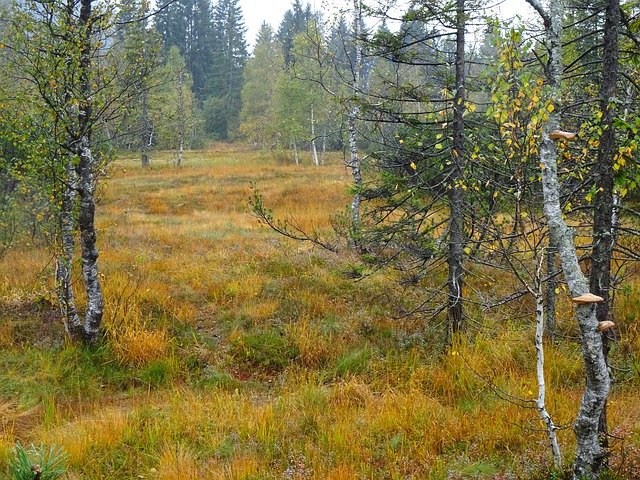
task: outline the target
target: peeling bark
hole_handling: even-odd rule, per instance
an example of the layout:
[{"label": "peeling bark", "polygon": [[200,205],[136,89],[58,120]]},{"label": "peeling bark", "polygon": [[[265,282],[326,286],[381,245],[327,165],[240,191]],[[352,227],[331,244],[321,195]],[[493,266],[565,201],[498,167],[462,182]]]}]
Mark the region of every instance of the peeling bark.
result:
[{"label": "peeling bark", "polygon": [[92,88],[90,75],[91,63],[91,29],[92,0],[82,0],[79,19],[82,30],[82,50],[80,62],[80,86],[82,97],[79,109],[78,121],[79,129],[78,154],[79,158],[78,173],[78,189],[80,197],[80,204],[78,224],[81,236],[81,250],[83,278],[87,297],[87,309],[84,321],[84,334],[86,342],[91,343],[96,341],[99,334],[103,312],[103,298],[97,264],[98,252],[96,245],[95,214],[95,161],[91,149],[92,117]]},{"label": "peeling bark", "polygon": [[[543,207],[551,238],[551,244],[557,248],[562,269],[572,298],[589,292],[587,280],[580,268],[574,242],[573,233],[564,220],[560,201],[560,188],[557,171],[557,162],[558,154],[555,143],[549,136],[549,132],[560,129],[561,82],[563,73],[561,35],[562,30],[563,4],[562,0],[550,2],[547,12],[537,0],[527,0],[543,18],[546,32],[546,43],[549,54],[547,69],[548,91],[549,99],[555,108],[544,125],[540,153],[540,160],[542,172]],[[603,453],[598,440],[598,421],[610,389],[610,380],[602,348],[602,338],[597,329],[598,322],[594,303],[585,305],[576,305],[575,311],[581,334],[581,344],[586,376],[586,386],[574,426],[576,441],[576,455],[574,465],[574,479],[592,479],[596,477],[597,464]]]},{"label": "peeling bark", "polygon": [[77,310],[73,288],[72,280],[74,248],[74,229],[75,225],[74,208],[76,197],[76,177],[73,164],[73,157],[69,154],[66,159],[65,170],[66,176],[63,188],[61,207],[59,215],[60,241],[60,251],[56,259],[56,282],[58,293],[58,298],[62,319],[67,333],[74,341],[82,341],[84,337],[83,325]]}]

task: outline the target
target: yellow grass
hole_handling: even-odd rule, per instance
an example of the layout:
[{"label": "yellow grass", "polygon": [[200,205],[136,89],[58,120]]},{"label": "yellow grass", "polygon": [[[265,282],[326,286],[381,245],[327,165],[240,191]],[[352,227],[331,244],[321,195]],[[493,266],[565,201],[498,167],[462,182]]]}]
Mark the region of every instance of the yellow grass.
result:
[{"label": "yellow grass", "polygon": [[[157,155],[145,171],[134,158],[117,160],[102,183],[98,213],[100,268],[104,275],[106,340],[102,350],[86,352],[43,340],[25,329],[21,314],[37,327],[42,321],[37,310],[24,310],[37,294],[51,292],[51,257],[41,246],[25,245],[0,261],[0,298],[18,313],[0,314],[0,359],[7,371],[0,398],[0,472],[16,441],[59,445],[69,454],[70,479],[227,479],[406,479],[491,478],[502,471],[523,479],[546,478],[550,463],[546,441],[535,411],[507,402],[508,394],[530,403],[535,394],[533,307],[526,299],[520,309],[532,315],[515,321],[502,312],[479,318],[484,326],[472,341],[460,337],[449,352],[439,351],[432,333],[439,329],[418,319],[396,320],[404,310],[393,273],[383,272],[356,283],[341,274],[358,260],[349,254],[334,255],[283,238],[260,225],[248,206],[253,181],[264,195],[265,202],[280,217],[294,216],[302,227],[329,234],[332,214],[344,211],[350,177],[337,156],[326,167],[278,165],[271,156],[252,151],[218,146],[214,150],[188,153],[183,168],[172,167],[169,153]],[[625,373],[610,402],[609,419],[613,428],[624,426],[625,446],[640,443],[640,406],[637,401],[640,334],[634,321],[640,313],[636,276],[627,295],[619,298],[620,343],[613,356]],[[584,385],[580,353],[575,341],[546,345],[549,410],[559,425],[572,424]],[[486,293],[510,291],[511,279],[488,280],[490,273],[478,270],[470,278],[470,288]],[[572,333],[571,306],[562,300],[558,319],[562,332]],[[566,459],[570,460],[573,439],[570,428],[559,431]],[[283,351],[282,363],[263,363],[263,357],[278,354]],[[407,302],[419,302],[422,292],[409,292]]]}]

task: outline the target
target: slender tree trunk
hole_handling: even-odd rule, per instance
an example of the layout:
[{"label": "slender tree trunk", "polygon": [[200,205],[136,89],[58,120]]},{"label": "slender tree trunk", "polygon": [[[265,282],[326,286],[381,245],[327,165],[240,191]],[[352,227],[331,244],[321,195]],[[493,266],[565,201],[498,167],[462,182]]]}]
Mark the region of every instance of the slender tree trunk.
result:
[{"label": "slender tree trunk", "polygon": [[314,166],[320,166],[316,144],[316,136],[314,107],[312,105],[311,110],[311,137],[312,135],[311,141],[311,145],[312,159]]},{"label": "slender tree trunk", "polygon": [[183,159],[184,145],[186,125],[185,118],[186,113],[183,88],[184,88],[184,72],[181,70],[178,77],[178,115],[179,119],[178,144],[177,160],[176,164],[179,168],[182,163]]},{"label": "slender tree trunk", "polygon": [[322,141],[321,151],[320,160],[322,165],[326,164],[325,163],[326,150],[327,142],[327,129],[326,124],[323,128]]},{"label": "slender tree trunk", "polygon": [[556,249],[550,246],[546,252],[546,273],[547,279],[546,284],[544,302],[545,300],[545,312],[547,335],[554,342],[556,338],[556,293],[557,283],[554,276],[556,271],[555,261],[556,255]]},{"label": "slender tree trunk", "polygon": [[[602,133],[600,137],[596,166],[597,184],[594,206],[593,243],[591,255],[590,291],[603,298],[604,302],[596,306],[596,313],[598,321],[608,320],[610,316],[611,300],[610,296],[611,282],[611,260],[615,234],[613,224],[615,212],[614,205],[614,161],[616,140],[614,123],[615,107],[612,103],[615,98],[618,68],[618,34],[620,19],[620,0],[608,0],[607,4],[604,31],[602,70],[600,90],[600,104]],[[605,454],[608,450],[607,405],[605,400],[599,423],[600,442]],[[610,347],[607,331],[603,335],[603,351],[606,362]],[[596,472],[607,466],[607,456],[602,456],[596,467]]]},{"label": "slender tree trunk", "polygon": [[65,178],[62,197],[60,216],[60,231],[61,239],[60,252],[56,260],[56,279],[60,309],[66,332],[74,341],[82,341],[84,337],[83,325],[77,310],[72,280],[74,248],[74,229],[75,225],[74,210],[76,191],[76,178],[72,155],[67,155],[65,170]]},{"label": "slender tree trunk", "polygon": [[[554,142],[549,136],[549,132],[560,129],[561,84],[563,71],[562,62],[562,46],[561,41],[563,10],[563,0],[550,1],[548,13],[537,0],[527,0],[543,18],[546,31],[546,41],[549,58],[547,70],[549,98],[555,108],[544,125],[540,153],[540,162],[542,170],[543,208],[551,238],[551,244],[557,248],[564,275],[572,297],[576,297],[589,292],[588,283],[580,268],[574,242],[573,233],[564,220],[560,200],[560,188],[557,171],[557,163],[558,153]],[[576,438],[576,453],[574,465],[574,479],[593,479],[596,475],[595,470],[602,452],[599,442],[598,428],[599,418],[610,389],[610,380],[602,348],[602,338],[597,329],[598,323],[594,304],[576,305],[575,310],[581,333],[581,343],[586,375],[586,386],[574,426]]]},{"label": "slender tree trunk", "polygon": [[82,52],[80,62],[80,87],[82,96],[78,115],[79,133],[78,152],[79,156],[78,175],[80,202],[79,216],[78,223],[81,235],[82,270],[87,298],[87,309],[84,320],[85,340],[89,343],[93,343],[98,338],[103,312],[103,297],[97,263],[98,253],[96,246],[95,213],[95,161],[91,149],[92,117],[92,88],[90,74],[91,65],[92,7],[92,0],[82,0],[79,19],[81,30]]},{"label": "slender tree trunk", "polygon": [[141,110],[142,108],[141,117],[142,130],[141,147],[142,152],[141,163],[142,167],[148,167],[150,163],[149,154],[149,148],[151,141],[151,131],[149,114],[148,103],[148,90],[143,85],[141,97]]},{"label": "slender tree trunk", "polygon": [[546,394],[546,386],[544,372],[544,342],[543,344],[545,323],[544,312],[544,303],[542,291],[542,287],[540,275],[538,275],[536,292],[536,334],[535,338],[537,365],[536,372],[537,372],[538,394],[536,401],[536,405],[538,414],[545,425],[554,463],[554,468],[559,469],[562,465],[562,456],[556,433],[557,428],[546,408],[545,400]]},{"label": "slender tree trunk", "polygon": [[464,328],[463,307],[463,270],[465,235],[464,230],[463,215],[464,193],[462,186],[465,165],[464,152],[464,118],[466,93],[465,88],[465,35],[466,21],[465,0],[456,0],[456,29],[455,92],[453,110],[453,136],[451,152],[452,158],[452,165],[449,178],[449,201],[450,207],[448,264],[449,268],[448,283],[448,322],[449,340],[457,332]]},{"label": "slender tree trunk", "polygon": [[354,13],[352,30],[353,40],[355,48],[355,61],[353,66],[351,87],[353,99],[351,103],[348,107],[348,116],[347,120],[349,151],[349,160],[347,165],[351,169],[354,185],[354,192],[351,204],[351,218],[354,240],[356,245],[359,244],[361,198],[361,193],[363,182],[361,168],[361,162],[358,154],[357,137],[357,120],[359,113],[358,98],[360,94],[362,66],[362,47],[360,38],[361,34],[362,14],[362,5],[360,0],[354,0],[353,4],[354,8]]},{"label": "slender tree trunk", "polygon": [[295,164],[298,165],[300,164],[299,153],[298,151],[296,142],[292,142],[292,148],[293,146]]}]

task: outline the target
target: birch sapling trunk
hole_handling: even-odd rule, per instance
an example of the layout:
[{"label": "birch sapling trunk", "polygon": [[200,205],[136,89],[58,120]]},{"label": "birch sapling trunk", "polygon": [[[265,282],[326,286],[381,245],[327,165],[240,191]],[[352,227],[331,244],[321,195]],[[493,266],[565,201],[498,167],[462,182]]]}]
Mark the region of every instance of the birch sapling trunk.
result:
[{"label": "birch sapling trunk", "polygon": [[323,129],[322,140],[321,152],[320,157],[321,164],[324,165],[325,163],[326,150],[327,142],[327,129],[326,124]]},{"label": "birch sapling trunk", "polygon": [[60,223],[59,227],[61,239],[60,251],[56,260],[56,281],[58,293],[58,299],[65,330],[74,341],[82,341],[84,337],[84,328],[77,310],[72,280],[74,248],[74,229],[75,225],[74,208],[76,197],[76,176],[72,155],[67,155],[65,166],[65,178],[62,197],[61,208],[59,215]]},{"label": "birch sapling trunk", "polygon": [[314,107],[312,105],[311,110],[311,118],[310,116],[311,124],[311,145],[312,161],[315,166],[319,166],[320,164],[317,150],[316,141],[316,136]]},{"label": "birch sapling trunk", "polygon": [[[543,18],[546,32],[546,44],[549,55],[547,69],[548,91],[549,99],[554,108],[544,126],[540,148],[540,162],[542,170],[543,207],[551,238],[551,244],[557,248],[562,269],[572,297],[576,297],[589,292],[587,280],[581,270],[575,248],[573,233],[564,220],[560,199],[560,188],[557,171],[557,163],[558,153],[554,141],[550,138],[549,132],[560,129],[561,84],[563,71],[562,62],[562,46],[561,41],[563,10],[563,0],[550,1],[548,11],[536,0],[526,0]],[[581,334],[581,344],[586,376],[586,386],[574,426],[576,441],[576,451],[573,479],[592,479],[596,477],[597,464],[603,453],[599,443],[598,426],[599,418],[610,389],[610,380],[602,348],[602,338],[597,329],[598,323],[594,304],[576,305],[575,310]]]},{"label": "birch sapling trunk", "polygon": [[359,114],[358,98],[360,93],[360,89],[362,66],[362,47],[360,39],[361,34],[362,14],[362,6],[360,0],[354,0],[354,14],[352,32],[355,49],[355,61],[352,67],[352,80],[351,87],[353,99],[350,105],[348,105],[348,112],[347,125],[348,129],[349,157],[348,166],[351,170],[354,183],[354,192],[351,204],[351,220],[353,232],[356,244],[359,242],[360,220],[361,192],[363,182],[361,170],[361,162],[358,154],[357,137],[357,118]]},{"label": "birch sapling trunk", "polygon": [[545,426],[552,454],[555,469],[560,469],[562,465],[562,456],[556,433],[557,428],[546,408],[546,385],[544,371],[544,333],[545,323],[544,298],[542,288],[542,266],[545,256],[540,258],[540,264],[537,272],[535,284],[536,316],[536,333],[535,337],[536,355],[536,372],[538,387],[538,396],[536,400],[536,406],[538,414]]},{"label": "birch sapling trunk", "polygon": [[449,342],[453,335],[464,328],[462,288],[463,290],[463,269],[465,236],[464,231],[463,214],[464,192],[462,187],[465,166],[464,149],[464,118],[466,93],[465,88],[465,35],[466,21],[465,0],[456,0],[456,47],[455,70],[455,90],[453,110],[453,135],[451,152],[452,162],[449,179],[449,195],[450,217],[449,225],[448,286],[448,322]]},{"label": "birch sapling trunk", "polygon": [[299,165],[300,163],[299,155],[296,142],[292,142],[292,146],[294,153],[294,160],[296,165]]},{"label": "birch sapling trunk", "polygon": [[[611,286],[611,260],[615,235],[613,226],[615,207],[614,177],[615,137],[615,108],[613,101],[615,96],[618,72],[618,35],[620,20],[620,0],[608,0],[605,15],[601,82],[599,94],[599,106],[602,113],[601,124],[602,132],[600,136],[596,166],[597,190],[594,199],[594,211],[591,260],[590,285],[591,292],[603,298],[604,302],[596,306],[597,321],[609,320],[611,304],[610,292]],[[599,421],[599,429],[601,446],[606,452],[608,448],[607,406],[605,402]],[[605,361],[608,361],[609,345],[608,331],[603,335],[603,350]],[[597,466],[596,472],[607,465],[606,456],[603,456]]]},{"label": "birch sapling trunk", "polygon": [[183,159],[184,145],[186,129],[186,122],[185,118],[186,112],[184,98],[184,71],[181,69],[178,76],[178,123],[179,121],[178,129],[178,148],[176,165],[180,167],[182,163]]},{"label": "birch sapling trunk", "polygon": [[148,92],[145,86],[143,84],[141,96],[141,122],[142,126],[141,147],[141,163],[142,167],[148,167],[150,163],[149,153],[149,149],[151,141],[151,129],[148,104]]},{"label": "birch sapling trunk", "polygon": [[96,245],[95,214],[95,188],[96,184],[95,171],[95,161],[91,149],[92,117],[91,53],[92,29],[92,0],[82,0],[79,19],[81,31],[80,85],[81,99],[79,107],[78,124],[79,131],[78,148],[79,161],[78,170],[78,189],[80,197],[80,206],[78,223],[81,235],[81,247],[82,269],[87,299],[87,310],[85,315],[84,324],[85,342],[92,343],[96,341],[99,334],[103,312],[103,297],[97,264],[98,252]]},{"label": "birch sapling trunk", "polygon": [[547,335],[553,342],[556,338],[556,293],[557,283],[554,276],[556,271],[555,261],[556,255],[556,250],[551,246],[547,248],[545,256],[546,258],[546,273],[547,279],[546,284],[544,301],[545,305],[545,314]]}]

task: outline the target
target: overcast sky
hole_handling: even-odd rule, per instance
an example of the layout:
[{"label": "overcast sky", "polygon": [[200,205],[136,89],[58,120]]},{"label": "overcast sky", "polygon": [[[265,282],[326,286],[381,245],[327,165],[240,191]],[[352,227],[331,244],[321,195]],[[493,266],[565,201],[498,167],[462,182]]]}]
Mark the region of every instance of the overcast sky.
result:
[{"label": "overcast sky", "polygon": [[[294,0],[239,0],[243,12],[245,23],[247,27],[247,41],[252,48],[259,28],[263,21],[267,21],[276,31],[285,13],[291,6]],[[313,8],[313,2],[309,2]]]},{"label": "overcast sky", "polygon": [[[247,30],[247,42],[252,50],[258,30],[263,21],[267,21],[276,31],[285,13],[291,6],[294,0],[239,0],[242,9]],[[503,0],[496,9],[500,12],[501,16],[510,17],[517,14],[532,15],[533,10],[526,4],[525,0]],[[339,8],[347,8],[352,4],[352,0],[307,0],[313,9],[322,11],[326,16]],[[487,4],[492,3],[492,0],[488,0]],[[500,0],[493,0],[497,4]],[[303,4],[308,3],[303,0]]]}]

